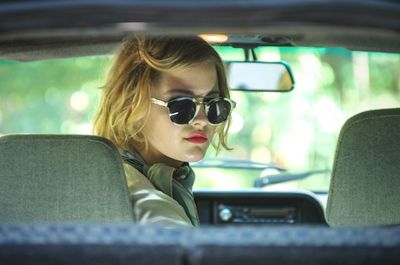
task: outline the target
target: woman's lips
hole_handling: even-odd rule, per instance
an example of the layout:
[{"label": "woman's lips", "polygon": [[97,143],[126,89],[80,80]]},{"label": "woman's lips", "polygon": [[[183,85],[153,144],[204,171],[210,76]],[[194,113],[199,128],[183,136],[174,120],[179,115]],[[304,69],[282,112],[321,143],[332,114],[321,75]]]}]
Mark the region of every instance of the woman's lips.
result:
[{"label": "woman's lips", "polygon": [[199,144],[207,142],[208,139],[206,134],[204,133],[194,133],[192,134],[187,138],[184,139],[186,140],[193,143],[197,143]]}]

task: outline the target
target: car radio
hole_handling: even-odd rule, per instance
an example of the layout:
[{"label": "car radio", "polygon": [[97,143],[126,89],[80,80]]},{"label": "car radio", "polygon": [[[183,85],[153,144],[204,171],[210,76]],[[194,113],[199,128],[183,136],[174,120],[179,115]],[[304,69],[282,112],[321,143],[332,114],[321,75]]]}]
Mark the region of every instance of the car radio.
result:
[{"label": "car radio", "polygon": [[197,190],[194,193],[196,203],[201,224],[216,225],[240,225],[244,224],[263,225],[273,224],[282,225],[307,224],[315,224],[326,225],[323,208],[315,195],[309,192],[303,191],[295,191],[275,192],[258,190],[244,191],[226,191],[204,190]]},{"label": "car radio", "polygon": [[272,224],[291,224],[296,223],[296,209],[293,207],[273,207],[251,206],[236,206],[220,204],[217,210],[217,223],[224,224],[222,223],[243,224],[253,224],[257,223]]}]

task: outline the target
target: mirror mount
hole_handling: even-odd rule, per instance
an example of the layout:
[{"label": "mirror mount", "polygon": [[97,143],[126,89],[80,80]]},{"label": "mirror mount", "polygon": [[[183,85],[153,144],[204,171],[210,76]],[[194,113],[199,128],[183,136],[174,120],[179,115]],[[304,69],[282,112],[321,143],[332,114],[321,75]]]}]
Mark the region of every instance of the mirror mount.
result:
[{"label": "mirror mount", "polygon": [[250,51],[252,56],[254,62],[258,61],[257,60],[257,57],[255,52],[255,48],[243,48],[244,53],[245,57],[245,62],[250,62]]},{"label": "mirror mount", "polygon": [[257,62],[257,57],[255,51],[256,48],[260,46],[259,45],[253,44],[232,44],[231,46],[234,48],[238,48],[243,49],[244,52],[245,62],[250,62],[250,53],[251,55],[253,60],[251,61]]}]

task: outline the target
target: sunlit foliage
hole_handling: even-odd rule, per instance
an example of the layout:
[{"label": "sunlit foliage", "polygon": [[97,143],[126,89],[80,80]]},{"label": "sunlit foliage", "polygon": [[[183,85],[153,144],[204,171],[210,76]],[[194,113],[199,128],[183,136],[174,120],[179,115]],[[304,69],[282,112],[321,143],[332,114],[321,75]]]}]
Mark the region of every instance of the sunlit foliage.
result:
[{"label": "sunlit foliage", "polygon": [[[233,123],[231,127],[230,145],[234,150],[222,152],[219,157],[233,157],[261,162],[272,162],[280,165],[293,172],[302,172],[314,169],[331,169],[339,130],[346,119],[359,112],[370,109],[399,107],[400,77],[400,54],[353,52],[342,49],[282,48],[265,47],[256,49],[258,60],[270,61],[285,60],[292,66],[296,84],[295,90],[287,93],[233,92],[232,97],[238,104],[233,116]],[[93,116],[98,106],[100,91],[111,57],[103,56],[21,63],[9,61],[0,61],[0,135],[14,133],[69,133],[90,134]],[[224,170],[212,169],[199,169],[196,187],[215,187],[228,189],[252,186],[255,179],[266,173],[252,170]],[[295,188],[304,188],[314,190],[327,190],[329,182],[329,174],[313,176],[304,180],[281,185],[273,185],[270,189]],[[216,47],[225,60],[244,60],[243,52],[239,49]],[[216,155],[210,149],[206,157],[212,158]]]}]

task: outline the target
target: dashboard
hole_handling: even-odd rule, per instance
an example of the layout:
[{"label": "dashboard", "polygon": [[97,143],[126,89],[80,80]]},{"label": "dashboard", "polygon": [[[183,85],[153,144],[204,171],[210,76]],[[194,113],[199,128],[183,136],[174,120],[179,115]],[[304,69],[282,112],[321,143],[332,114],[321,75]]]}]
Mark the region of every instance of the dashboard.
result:
[{"label": "dashboard", "polygon": [[300,224],[327,225],[324,214],[324,210],[320,201],[314,193],[306,191],[282,192],[275,192],[259,190],[248,190],[226,191],[209,189],[211,190],[193,190],[194,196],[197,205],[200,223],[204,225],[237,225],[250,224],[287,225]]}]

